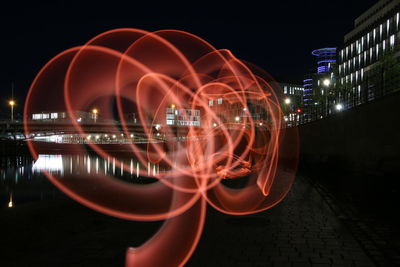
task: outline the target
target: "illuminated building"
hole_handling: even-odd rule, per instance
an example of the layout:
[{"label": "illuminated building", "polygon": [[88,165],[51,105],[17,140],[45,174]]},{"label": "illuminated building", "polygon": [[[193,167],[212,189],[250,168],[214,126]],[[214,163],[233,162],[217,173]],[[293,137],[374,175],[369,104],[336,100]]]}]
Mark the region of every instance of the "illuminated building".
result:
[{"label": "illuminated building", "polygon": [[316,72],[306,75],[303,82],[304,90],[303,98],[304,106],[304,121],[307,122],[321,118],[332,113],[335,100],[330,98],[329,95],[330,91],[334,88],[336,78],[334,74],[336,66],[336,48],[322,48],[312,51],[311,54],[317,58],[317,62]]},{"label": "illuminated building", "polygon": [[[63,111],[64,112],[57,112],[51,111],[53,112],[43,112],[33,113],[31,119],[34,121],[69,121],[70,119],[67,112]],[[97,116],[97,112],[96,115],[91,112],[87,112],[77,111],[78,112],[74,112],[74,116],[76,117],[78,122],[93,121],[95,115]]]},{"label": "illuminated building", "polygon": [[201,126],[200,115],[200,110],[186,109],[176,109],[174,105],[170,107],[172,108],[166,108],[166,125],[185,126],[197,126],[195,127]]},{"label": "illuminated building", "polygon": [[303,101],[304,87],[300,85],[289,83],[282,83],[281,81],[280,86],[282,89],[284,94],[283,103],[284,118],[286,126],[289,127],[294,126],[302,122],[302,114],[296,112],[297,108],[301,107],[303,105]]},{"label": "illuminated building", "polygon": [[400,20],[399,16],[400,8],[400,0],[381,0],[357,18],[354,23],[354,29],[344,36],[344,46],[339,50],[338,59],[339,83],[343,91],[339,98],[344,104],[346,108],[361,104],[379,97],[399,89],[399,77],[398,50],[400,39]]}]

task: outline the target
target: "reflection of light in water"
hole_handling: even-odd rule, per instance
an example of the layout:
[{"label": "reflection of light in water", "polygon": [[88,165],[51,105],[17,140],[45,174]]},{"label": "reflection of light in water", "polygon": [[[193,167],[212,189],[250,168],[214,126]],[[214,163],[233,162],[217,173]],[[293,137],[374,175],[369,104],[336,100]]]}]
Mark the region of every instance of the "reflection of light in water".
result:
[{"label": "reflection of light in water", "polygon": [[9,208],[12,208],[13,207],[12,194],[11,192],[10,197],[10,199],[8,205]]},{"label": "reflection of light in water", "polygon": [[115,158],[113,158],[113,175],[115,175]]},{"label": "reflection of light in water", "polygon": [[123,163],[121,160],[121,167],[120,168],[121,172],[121,176],[123,176]]},{"label": "reflection of light in water", "polygon": [[133,175],[133,161],[131,158],[130,165],[130,174]]},{"label": "reflection of light in water", "polygon": [[148,176],[150,176],[151,168],[151,164],[152,163],[148,162],[148,167],[147,168],[148,172]]},{"label": "reflection of light in water", "polygon": [[139,162],[137,162],[136,169],[136,175],[138,179],[139,176]]},{"label": "reflection of light in water", "polygon": [[87,171],[89,175],[91,171],[91,161],[89,156],[88,155],[87,162]]},{"label": "reflection of light in water", "polygon": [[54,142],[57,143],[62,143],[62,135],[55,135],[45,136],[41,136],[38,134],[38,136],[34,137],[34,140],[37,141]]},{"label": "reflection of light in water", "polygon": [[153,168],[153,176],[157,175],[156,174],[156,166],[154,163]]},{"label": "reflection of light in water", "polygon": [[61,175],[64,171],[64,169],[61,155],[39,155],[38,159],[37,160],[34,164],[32,168],[33,173],[38,172],[44,171],[55,172],[61,172]]},{"label": "reflection of light in water", "polygon": [[99,169],[99,158],[96,158],[96,175],[98,173]]}]

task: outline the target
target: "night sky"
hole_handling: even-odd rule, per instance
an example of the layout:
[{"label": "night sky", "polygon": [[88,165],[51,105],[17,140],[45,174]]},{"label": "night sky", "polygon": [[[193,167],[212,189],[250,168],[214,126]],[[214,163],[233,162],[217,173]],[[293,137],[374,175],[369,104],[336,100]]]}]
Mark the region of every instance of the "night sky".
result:
[{"label": "night sky", "polygon": [[35,75],[45,63],[58,53],[68,48],[82,44],[97,34],[110,29],[122,27],[140,28],[150,31],[162,29],[178,29],[191,32],[207,40],[217,48],[228,48],[239,58],[255,63],[279,79],[289,79],[300,80],[304,74],[314,67],[314,60],[310,53],[314,48],[342,46],[344,35],[352,29],[354,19],[374,4],[376,0],[351,1],[347,0],[323,1],[262,1],[253,1],[245,1],[216,4],[221,2],[188,1],[183,5],[171,4],[166,0],[162,6],[150,0],[140,4],[133,0],[125,2],[113,0],[105,2],[87,1],[83,4],[78,1],[62,1],[40,2],[36,1],[2,4],[0,11],[0,19],[2,28],[0,74],[1,98],[6,100],[11,94],[11,82],[14,81],[16,98],[21,103]]}]

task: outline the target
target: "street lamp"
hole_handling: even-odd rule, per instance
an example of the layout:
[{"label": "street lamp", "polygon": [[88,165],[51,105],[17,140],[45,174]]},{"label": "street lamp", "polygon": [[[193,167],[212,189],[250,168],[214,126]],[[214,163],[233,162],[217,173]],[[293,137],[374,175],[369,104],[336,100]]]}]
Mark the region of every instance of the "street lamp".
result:
[{"label": "street lamp", "polygon": [[337,111],[341,111],[343,109],[343,105],[339,103],[335,106],[335,107]]},{"label": "street lamp", "polygon": [[14,114],[13,116],[14,111],[14,107],[16,104],[17,103],[13,100],[11,100],[10,99],[9,104],[11,108],[11,122],[13,122],[14,118]]},{"label": "street lamp", "polygon": [[290,104],[291,103],[291,99],[289,98],[287,98],[284,100],[285,104]]},{"label": "street lamp", "polygon": [[240,121],[240,117],[238,116],[236,116],[235,119],[236,122],[239,122]]},{"label": "street lamp", "polygon": [[330,79],[326,79],[324,80],[323,81],[323,85],[327,87],[329,87],[331,82]]},{"label": "street lamp", "polygon": [[92,111],[95,124],[97,120],[98,110],[99,109],[96,108],[92,109]]}]

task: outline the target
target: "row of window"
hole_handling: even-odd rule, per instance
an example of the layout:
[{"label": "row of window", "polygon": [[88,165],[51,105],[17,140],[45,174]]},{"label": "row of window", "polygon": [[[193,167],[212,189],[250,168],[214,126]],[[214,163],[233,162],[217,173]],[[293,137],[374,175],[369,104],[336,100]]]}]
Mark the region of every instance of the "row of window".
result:
[{"label": "row of window", "polygon": [[348,60],[375,46],[379,43],[382,43],[382,41],[389,38],[390,36],[399,31],[399,22],[400,16],[398,12],[396,15],[390,18],[385,22],[381,24],[368,33],[346,47],[340,51],[340,58],[341,62]]},{"label": "row of window", "polygon": [[37,114],[32,114],[32,119],[35,120],[41,120],[52,119],[65,118],[65,113],[35,113]]},{"label": "row of window", "polygon": [[393,34],[387,40],[383,40],[381,43],[377,44],[373,47],[370,48],[357,56],[354,57],[339,65],[339,75],[343,76],[355,71],[356,70],[366,66],[372,64],[380,59],[384,53],[394,48],[395,44],[397,44],[400,37],[400,33],[398,33],[397,36]]},{"label": "row of window", "polygon": [[200,126],[200,121],[190,121],[182,120],[184,121],[180,120],[167,120],[167,125],[175,125],[176,122],[176,125],[181,126]]},{"label": "row of window", "polygon": [[[217,104],[220,105],[223,103],[223,98],[218,98],[216,101]],[[214,100],[209,100],[209,106],[213,106],[214,104]]]},{"label": "row of window", "polygon": [[300,91],[304,91],[304,88],[302,87],[285,86],[284,86],[284,94],[292,94],[292,95]]},{"label": "row of window", "polygon": [[185,109],[181,109],[167,108],[166,111],[167,119],[169,118],[173,118],[174,115],[185,116],[200,116],[200,110]]}]

